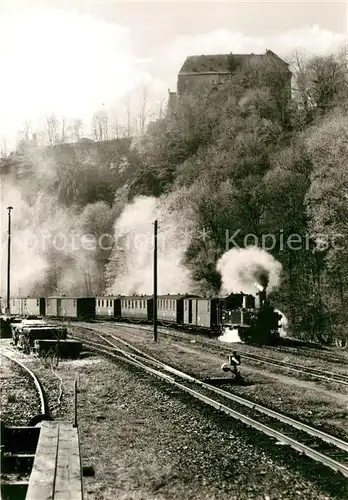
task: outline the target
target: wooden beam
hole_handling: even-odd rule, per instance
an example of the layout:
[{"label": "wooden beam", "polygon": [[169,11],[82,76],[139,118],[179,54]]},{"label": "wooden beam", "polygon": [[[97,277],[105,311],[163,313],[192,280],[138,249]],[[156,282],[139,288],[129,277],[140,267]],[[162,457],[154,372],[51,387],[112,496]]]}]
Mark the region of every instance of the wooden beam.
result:
[{"label": "wooden beam", "polygon": [[59,441],[56,474],[56,478],[54,494],[54,500],[82,500],[82,480],[81,463],[79,446],[78,429],[69,423],[60,423]]},{"label": "wooden beam", "polygon": [[43,421],[41,425],[40,435],[29,483],[26,500],[52,500],[54,493],[54,489],[57,455],[59,436],[59,422]]}]

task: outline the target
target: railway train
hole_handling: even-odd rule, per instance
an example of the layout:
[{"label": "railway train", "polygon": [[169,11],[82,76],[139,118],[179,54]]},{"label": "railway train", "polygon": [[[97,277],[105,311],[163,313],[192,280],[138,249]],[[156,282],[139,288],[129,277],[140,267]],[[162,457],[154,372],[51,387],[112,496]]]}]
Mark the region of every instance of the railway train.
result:
[{"label": "railway train", "polygon": [[[207,332],[213,335],[221,335],[227,329],[236,328],[241,340],[250,343],[275,343],[279,338],[279,322],[281,317],[269,302],[266,296],[266,290],[262,289],[255,296],[242,293],[236,294],[231,294],[226,297],[203,297],[195,295],[161,295],[157,297],[157,317],[158,323],[168,326],[175,326]],[[153,297],[148,295],[135,295],[131,296],[64,297],[11,298],[10,309],[12,315],[21,316],[35,315],[48,318],[79,320],[109,319],[149,323],[153,321]]]}]

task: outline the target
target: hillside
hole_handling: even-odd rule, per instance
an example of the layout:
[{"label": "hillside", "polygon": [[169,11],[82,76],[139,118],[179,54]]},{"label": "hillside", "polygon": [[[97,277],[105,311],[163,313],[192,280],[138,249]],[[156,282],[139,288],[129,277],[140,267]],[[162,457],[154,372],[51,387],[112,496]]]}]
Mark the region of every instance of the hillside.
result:
[{"label": "hillside", "polygon": [[[63,145],[38,152],[24,149],[2,160],[1,170],[6,182],[20,192],[28,210],[35,214],[35,227],[48,220],[50,229],[76,230],[95,235],[111,234],[116,220],[116,240],[108,250],[97,248],[93,254],[81,251],[78,256],[68,247],[63,256],[50,248],[45,248],[45,263],[39,267],[39,276],[45,277],[42,292],[62,289],[82,293],[102,292],[131,270],[124,240],[126,230],[117,225],[121,211],[143,197],[156,197],[166,214],[181,213],[180,224],[189,228],[182,254],[182,263],[189,272],[193,288],[201,293],[218,293],[222,282],[215,263],[228,248],[257,245],[270,252],[282,265],[281,285],[271,299],[288,316],[294,331],[300,336],[321,341],[346,341],[348,335],[345,305],[348,297],[347,224],[347,158],[348,154],[347,73],[346,60],[339,55],[312,58],[294,72],[294,98],[287,105],[281,97],[276,74],[254,74],[237,73],[230,81],[213,92],[205,87],[196,95],[185,95],[178,101],[175,113],[152,124],[145,136],[131,144],[129,140]],[[141,208],[131,216],[140,220],[143,215]],[[149,211],[149,222],[155,212]]]}]

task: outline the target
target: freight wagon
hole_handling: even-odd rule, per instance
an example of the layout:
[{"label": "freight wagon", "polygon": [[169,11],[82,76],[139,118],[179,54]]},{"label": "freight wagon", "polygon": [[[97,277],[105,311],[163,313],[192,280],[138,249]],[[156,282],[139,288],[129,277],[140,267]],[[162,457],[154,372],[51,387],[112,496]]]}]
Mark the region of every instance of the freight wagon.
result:
[{"label": "freight wagon", "polygon": [[45,300],[42,296],[41,298],[35,297],[27,297],[25,298],[11,298],[10,303],[10,310],[12,315],[29,316],[45,316]]},{"label": "freight wagon", "polygon": [[46,316],[49,317],[65,318],[78,319],[93,319],[95,316],[95,297],[50,297],[46,299]]}]

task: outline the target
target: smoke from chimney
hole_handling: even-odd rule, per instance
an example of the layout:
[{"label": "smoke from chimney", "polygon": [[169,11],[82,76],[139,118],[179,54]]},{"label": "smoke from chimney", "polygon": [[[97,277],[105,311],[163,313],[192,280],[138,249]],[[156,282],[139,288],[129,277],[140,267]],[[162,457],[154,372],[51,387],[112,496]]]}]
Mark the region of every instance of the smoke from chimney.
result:
[{"label": "smoke from chimney", "polygon": [[220,271],[222,279],[222,294],[238,293],[241,291],[247,294],[256,294],[256,288],[261,291],[267,289],[271,291],[279,286],[282,267],[280,263],[270,254],[266,251],[258,247],[248,247],[244,249],[232,249],[222,255],[217,264],[218,271]]}]

